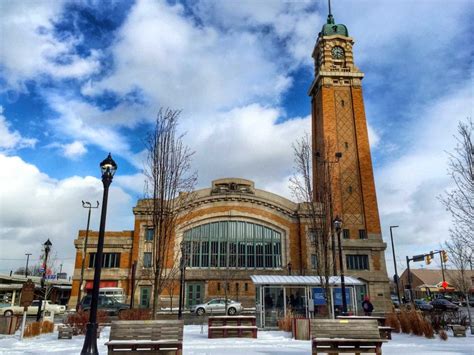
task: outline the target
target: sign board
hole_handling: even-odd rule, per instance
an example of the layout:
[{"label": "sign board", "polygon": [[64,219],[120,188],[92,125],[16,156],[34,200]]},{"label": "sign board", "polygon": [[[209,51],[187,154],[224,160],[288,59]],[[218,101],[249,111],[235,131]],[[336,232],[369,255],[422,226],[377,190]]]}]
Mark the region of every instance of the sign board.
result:
[{"label": "sign board", "polygon": [[59,279],[63,279],[66,280],[67,278],[67,273],[63,272],[65,273],[57,273],[57,277],[58,281]]},{"label": "sign board", "polygon": [[313,304],[317,306],[322,305],[326,305],[326,301],[325,296],[324,289],[320,287],[317,287],[312,289],[313,295]]},{"label": "sign board", "polygon": [[28,279],[28,281],[24,284],[23,285],[21,292],[20,302],[20,306],[25,307],[26,307],[30,306],[34,298],[34,296],[35,284],[30,280],[32,279]]},{"label": "sign board", "polygon": [[55,280],[57,276],[58,275],[45,275],[45,279],[48,280]]},{"label": "sign board", "polygon": [[[333,289],[334,305],[337,306],[342,306],[342,292],[341,288],[335,288]],[[345,289],[346,297],[346,303],[348,306],[352,304],[350,289],[348,288]]]},{"label": "sign board", "polygon": [[424,255],[424,254],[420,255],[417,255],[413,256],[412,260],[415,262],[424,261],[425,256]]}]

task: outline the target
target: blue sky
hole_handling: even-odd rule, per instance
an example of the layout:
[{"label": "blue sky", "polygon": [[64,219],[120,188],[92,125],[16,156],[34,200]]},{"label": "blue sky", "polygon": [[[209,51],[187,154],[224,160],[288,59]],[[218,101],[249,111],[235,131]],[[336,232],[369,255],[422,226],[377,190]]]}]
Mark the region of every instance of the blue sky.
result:
[{"label": "blue sky", "polygon": [[[0,256],[0,273],[24,265],[24,253],[31,252],[37,260],[41,243],[50,237],[55,247],[56,258],[70,273],[74,253],[73,242],[79,228],[85,228],[86,212],[81,206],[81,200],[100,201],[102,189],[98,164],[111,151],[119,166],[112,190],[107,229],[130,229],[133,225],[132,206],[143,193],[143,140],[159,107],[182,109],[181,131],[188,132],[184,141],[196,152],[193,164],[199,175],[199,187],[207,187],[214,178],[236,176],[255,180],[256,186],[292,198],[287,187],[293,164],[291,143],[310,130],[310,102],[306,92],[313,78],[312,48],[327,15],[326,1],[76,1],[2,0],[0,6],[0,238],[3,247]],[[383,232],[387,241],[389,225],[400,225],[396,232],[400,268],[405,255],[436,249],[449,236],[450,219],[436,197],[451,185],[446,173],[447,152],[455,147],[453,136],[458,121],[472,115],[472,62],[473,4],[467,0],[444,1],[334,0],[332,6],[336,22],[346,24],[355,42],[355,63],[365,74],[363,86]],[[390,271],[393,261],[388,248],[387,261]],[[98,215],[92,220],[92,228],[98,229]]]}]

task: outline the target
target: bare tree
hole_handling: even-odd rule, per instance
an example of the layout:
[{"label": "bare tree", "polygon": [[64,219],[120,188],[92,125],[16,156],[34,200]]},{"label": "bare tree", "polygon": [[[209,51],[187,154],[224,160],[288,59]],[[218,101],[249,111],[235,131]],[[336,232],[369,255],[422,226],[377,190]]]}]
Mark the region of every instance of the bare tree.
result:
[{"label": "bare tree", "polygon": [[474,245],[474,145],[473,141],[474,123],[472,119],[468,118],[466,122],[460,122],[458,125],[458,133],[455,137],[457,141],[457,145],[453,153],[449,153],[449,173],[454,183],[454,187],[441,196],[441,200],[447,209],[451,214],[456,228],[455,232],[465,243],[465,245]]},{"label": "bare tree", "polygon": [[179,266],[179,249],[175,244],[175,231],[180,213],[189,206],[194,196],[193,192],[197,179],[197,174],[191,171],[191,160],[193,153],[183,142],[183,135],[178,135],[177,128],[180,111],[167,109],[161,109],[157,116],[154,129],[147,137],[147,161],[145,172],[147,177],[148,193],[149,198],[145,202],[151,215],[154,233],[153,244],[153,298],[152,307],[153,317],[156,319],[160,295],[174,274],[170,271]]},{"label": "bare tree", "polygon": [[445,248],[450,258],[450,263],[454,266],[456,270],[450,270],[449,274],[450,276],[450,280],[455,288],[460,291],[467,302],[467,311],[469,319],[469,324],[471,324],[471,333],[474,334],[474,326],[472,322],[470,310],[469,299],[470,290],[472,281],[470,275],[467,271],[472,260],[473,254],[473,245],[466,245],[464,238],[464,231],[455,229],[451,231],[451,239],[445,243]]},{"label": "bare tree", "polygon": [[[332,163],[326,153],[319,152],[318,163],[313,168],[313,153],[308,134],[296,142],[293,146],[295,161],[295,172],[294,176],[290,178],[290,189],[297,200],[305,203],[305,207],[310,226],[310,234],[311,250],[316,256],[317,261],[315,266],[320,279],[320,283],[325,293],[325,297],[328,309],[328,318],[330,315],[331,304],[330,287],[330,278],[334,264],[334,256],[331,250],[334,244],[332,239],[334,235],[333,224],[334,215],[333,217],[332,195],[331,191],[332,185],[331,175]],[[313,172],[316,176],[313,187]],[[325,152],[329,152],[328,148]]]}]

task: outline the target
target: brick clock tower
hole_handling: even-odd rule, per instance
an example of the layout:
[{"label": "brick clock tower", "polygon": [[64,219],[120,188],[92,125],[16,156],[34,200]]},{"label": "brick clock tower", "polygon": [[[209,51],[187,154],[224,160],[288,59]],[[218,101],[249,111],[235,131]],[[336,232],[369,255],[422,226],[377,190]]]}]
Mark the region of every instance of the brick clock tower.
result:
[{"label": "brick clock tower", "polygon": [[[342,241],[344,257],[344,269],[346,275],[355,276],[366,282],[366,291],[374,304],[376,311],[386,310],[391,307],[389,286],[384,255],[386,245],[382,239],[366,120],[361,86],[364,74],[355,66],[353,52],[353,39],[349,36],[347,28],[344,24],[336,24],[329,8],[328,19],[318,36],[312,56],[315,63],[315,77],[309,91],[312,107],[312,143],[314,148],[313,165],[314,186],[317,185],[319,167],[323,161],[330,166],[333,216],[339,215],[343,222]],[[361,302],[365,290],[359,290],[356,301]],[[335,158],[335,152],[341,152],[343,157]]]}]

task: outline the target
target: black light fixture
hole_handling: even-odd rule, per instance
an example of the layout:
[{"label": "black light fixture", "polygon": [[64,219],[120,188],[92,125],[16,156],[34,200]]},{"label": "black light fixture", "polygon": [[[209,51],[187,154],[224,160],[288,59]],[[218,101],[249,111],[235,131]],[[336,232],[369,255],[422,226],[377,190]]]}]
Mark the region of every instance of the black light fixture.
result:
[{"label": "black light fixture", "polygon": [[113,177],[117,169],[117,165],[109,153],[106,159],[101,162],[100,166],[102,174],[102,180],[104,188],[99,232],[95,264],[93,287],[89,320],[86,330],[86,334],[83,347],[81,353],[81,355],[89,354],[94,355],[98,354],[97,343],[97,330],[98,326],[97,321],[97,313],[99,294],[101,270],[103,257],[103,251],[106,219],[108,195],[109,187],[113,179]]},{"label": "black light fixture", "polygon": [[291,275],[292,271],[292,264],[290,261],[287,265],[288,271],[288,275]]},{"label": "black light fixture", "polygon": [[[52,244],[48,237],[48,240],[43,244],[44,248],[45,255],[44,260],[44,268],[42,278],[41,280],[42,298],[44,300],[46,299],[46,295],[45,282],[47,271],[47,263],[48,255],[51,249]],[[37,315],[36,317],[36,321],[39,322],[41,318],[42,306],[42,300],[40,300],[38,307]]]},{"label": "black light fixture", "polygon": [[345,288],[344,270],[343,265],[342,247],[341,240],[342,220],[338,217],[340,216],[336,216],[333,223],[336,231],[338,241],[339,261],[340,273],[342,300],[342,315],[346,315],[347,313],[347,304]]}]

